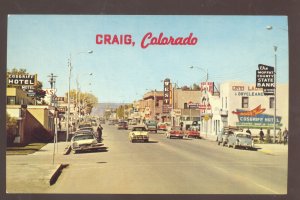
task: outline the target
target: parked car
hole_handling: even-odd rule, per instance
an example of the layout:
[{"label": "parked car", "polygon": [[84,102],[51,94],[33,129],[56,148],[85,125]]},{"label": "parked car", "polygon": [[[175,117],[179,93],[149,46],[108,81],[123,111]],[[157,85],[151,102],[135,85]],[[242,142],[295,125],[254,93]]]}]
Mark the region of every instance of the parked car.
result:
[{"label": "parked car", "polygon": [[75,130],[74,135],[83,134],[90,134],[94,135],[94,131],[89,129],[80,129],[76,131]]},{"label": "parked car", "polygon": [[171,129],[167,131],[166,136],[166,137],[170,139],[176,137],[174,138],[179,138],[183,139],[184,135],[184,131],[180,129],[182,128],[179,126],[174,126],[172,127],[171,128]]},{"label": "parked car", "polygon": [[91,123],[81,123],[83,124],[79,124],[78,128],[80,129],[83,128],[92,127]]},{"label": "parked car", "polygon": [[118,123],[118,129],[123,129],[128,130],[128,123],[126,121],[122,121]]},{"label": "parked car", "polygon": [[149,136],[148,132],[144,126],[135,126],[137,127],[133,127],[132,129],[129,133],[129,140],[132,142],[140,141],[147,142],[149,141]]},{"label": "parked car", "polygon": [[145,124],[148,131],[155,131],[153,132],[157,133],[157,122],[153,120],[149,120],[148,122],[147,120]]},{"label": "parked car", "polygon": [[232,146],[234,148],[242,147],[248,149],[252,149],[254,146],[253,140],[251,136],[251,134],[245,132],[235,131],[234,133],[229,135],[228,138],[227,145],[228,147]]},{"label": "parked car", "polygon": [[103,144],[98,143],[97,140],[93,134],[77,134],[73,136],[71,140],[71,148],[74,153],[76,153],[80,151],[95,150],[96,150],[100,149]]},{"label": "parked car", "polygon": [[228,138],[229,135],[233,134],[234,131],[242,131],[242,129],[238,127],[232,126],[229,126],[225,127],[218,133],[216,141],[217,141],[218,145],[222,144],[222,146],[225,146],[227,144]]},{"label": "parked car", "polygon": [[94,128],[92,127],[83,127],[81,129],[80,127],[77,131],[84,130],[91,131],[89,132],[94,132]]},{"label": "parked car", "polygon": [[190,138],[196,138],[200,139],[201,138],[200,135],[200,130],[199,132],[197,127],[190,127],[189,129],[185,131],[185,137]]}]

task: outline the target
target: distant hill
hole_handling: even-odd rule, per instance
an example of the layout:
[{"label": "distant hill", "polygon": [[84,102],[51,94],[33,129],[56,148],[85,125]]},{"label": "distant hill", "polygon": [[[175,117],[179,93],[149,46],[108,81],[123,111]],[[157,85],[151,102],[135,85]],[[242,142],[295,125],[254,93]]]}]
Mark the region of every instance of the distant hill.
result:
[{"label": "distant hill", "polygon": [[106,109],[115,109],[119,107],[121,105],[128,104],[126,103],[98,103],[98,105],[94,107],[91,113],[91,115],[103,116],[104,113]]}]

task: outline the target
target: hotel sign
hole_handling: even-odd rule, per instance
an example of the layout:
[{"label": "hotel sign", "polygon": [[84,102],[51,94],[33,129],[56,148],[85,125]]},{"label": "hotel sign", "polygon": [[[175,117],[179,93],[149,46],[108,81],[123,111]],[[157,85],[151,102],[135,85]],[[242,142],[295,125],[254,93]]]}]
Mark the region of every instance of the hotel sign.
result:
[{"label": "hotel sign", "polygon": [[8,85],[21,86],[33,86],[37,84],[37,75],[21,74],[9,74],[7,77],[7,83]]},{"label": "hotel sign", "polygon": [[[237,110],[232,112],[232,113],[237,115],[239,120],[236,124],[236,126],[248,128],[272,128],[274,124],[274,115],[264,114],[264,113],[266,109],[265,108],[261,108],[261,105],[260,105],[255,108],[249,111],[240,109],[235,109]],[[276,127],[278,128],[282,126],[281,121],[282,116],[276,116]]]}]

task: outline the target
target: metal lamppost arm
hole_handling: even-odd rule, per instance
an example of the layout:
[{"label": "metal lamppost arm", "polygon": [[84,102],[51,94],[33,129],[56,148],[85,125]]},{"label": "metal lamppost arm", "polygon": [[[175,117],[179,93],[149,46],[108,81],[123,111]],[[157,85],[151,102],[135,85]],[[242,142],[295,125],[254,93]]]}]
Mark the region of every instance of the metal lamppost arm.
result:
[{"label": "metal lamppost arm", "polygon": [[206,70],[200,67],[196,66],[192,66],[188,67],[191,69],[195,68],[200,70],[204,72],[206,74],[206,78],[205,82],[209,81],[208,80],[208,75],[209,77],[208,73],[208,69],[206,69]]}]

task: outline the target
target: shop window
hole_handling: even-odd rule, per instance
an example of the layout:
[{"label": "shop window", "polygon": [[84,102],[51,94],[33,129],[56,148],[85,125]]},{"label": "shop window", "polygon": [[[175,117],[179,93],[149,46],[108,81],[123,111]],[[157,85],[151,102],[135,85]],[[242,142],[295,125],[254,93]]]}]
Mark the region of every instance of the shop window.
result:
[{"label": "shop window", "polygon": [[7,99],[7,105],[16,105],[16,97],[12,96],[8,96]]},{"label": "shop window", "polygon": [[248,108],[249,106],[249,98],[247,97],[242,97],[242,108]]},{"label": "shop window", "polygon": [[275,108],[275,98],[274,97],[270,97],[269,100],[269,108]]}]

